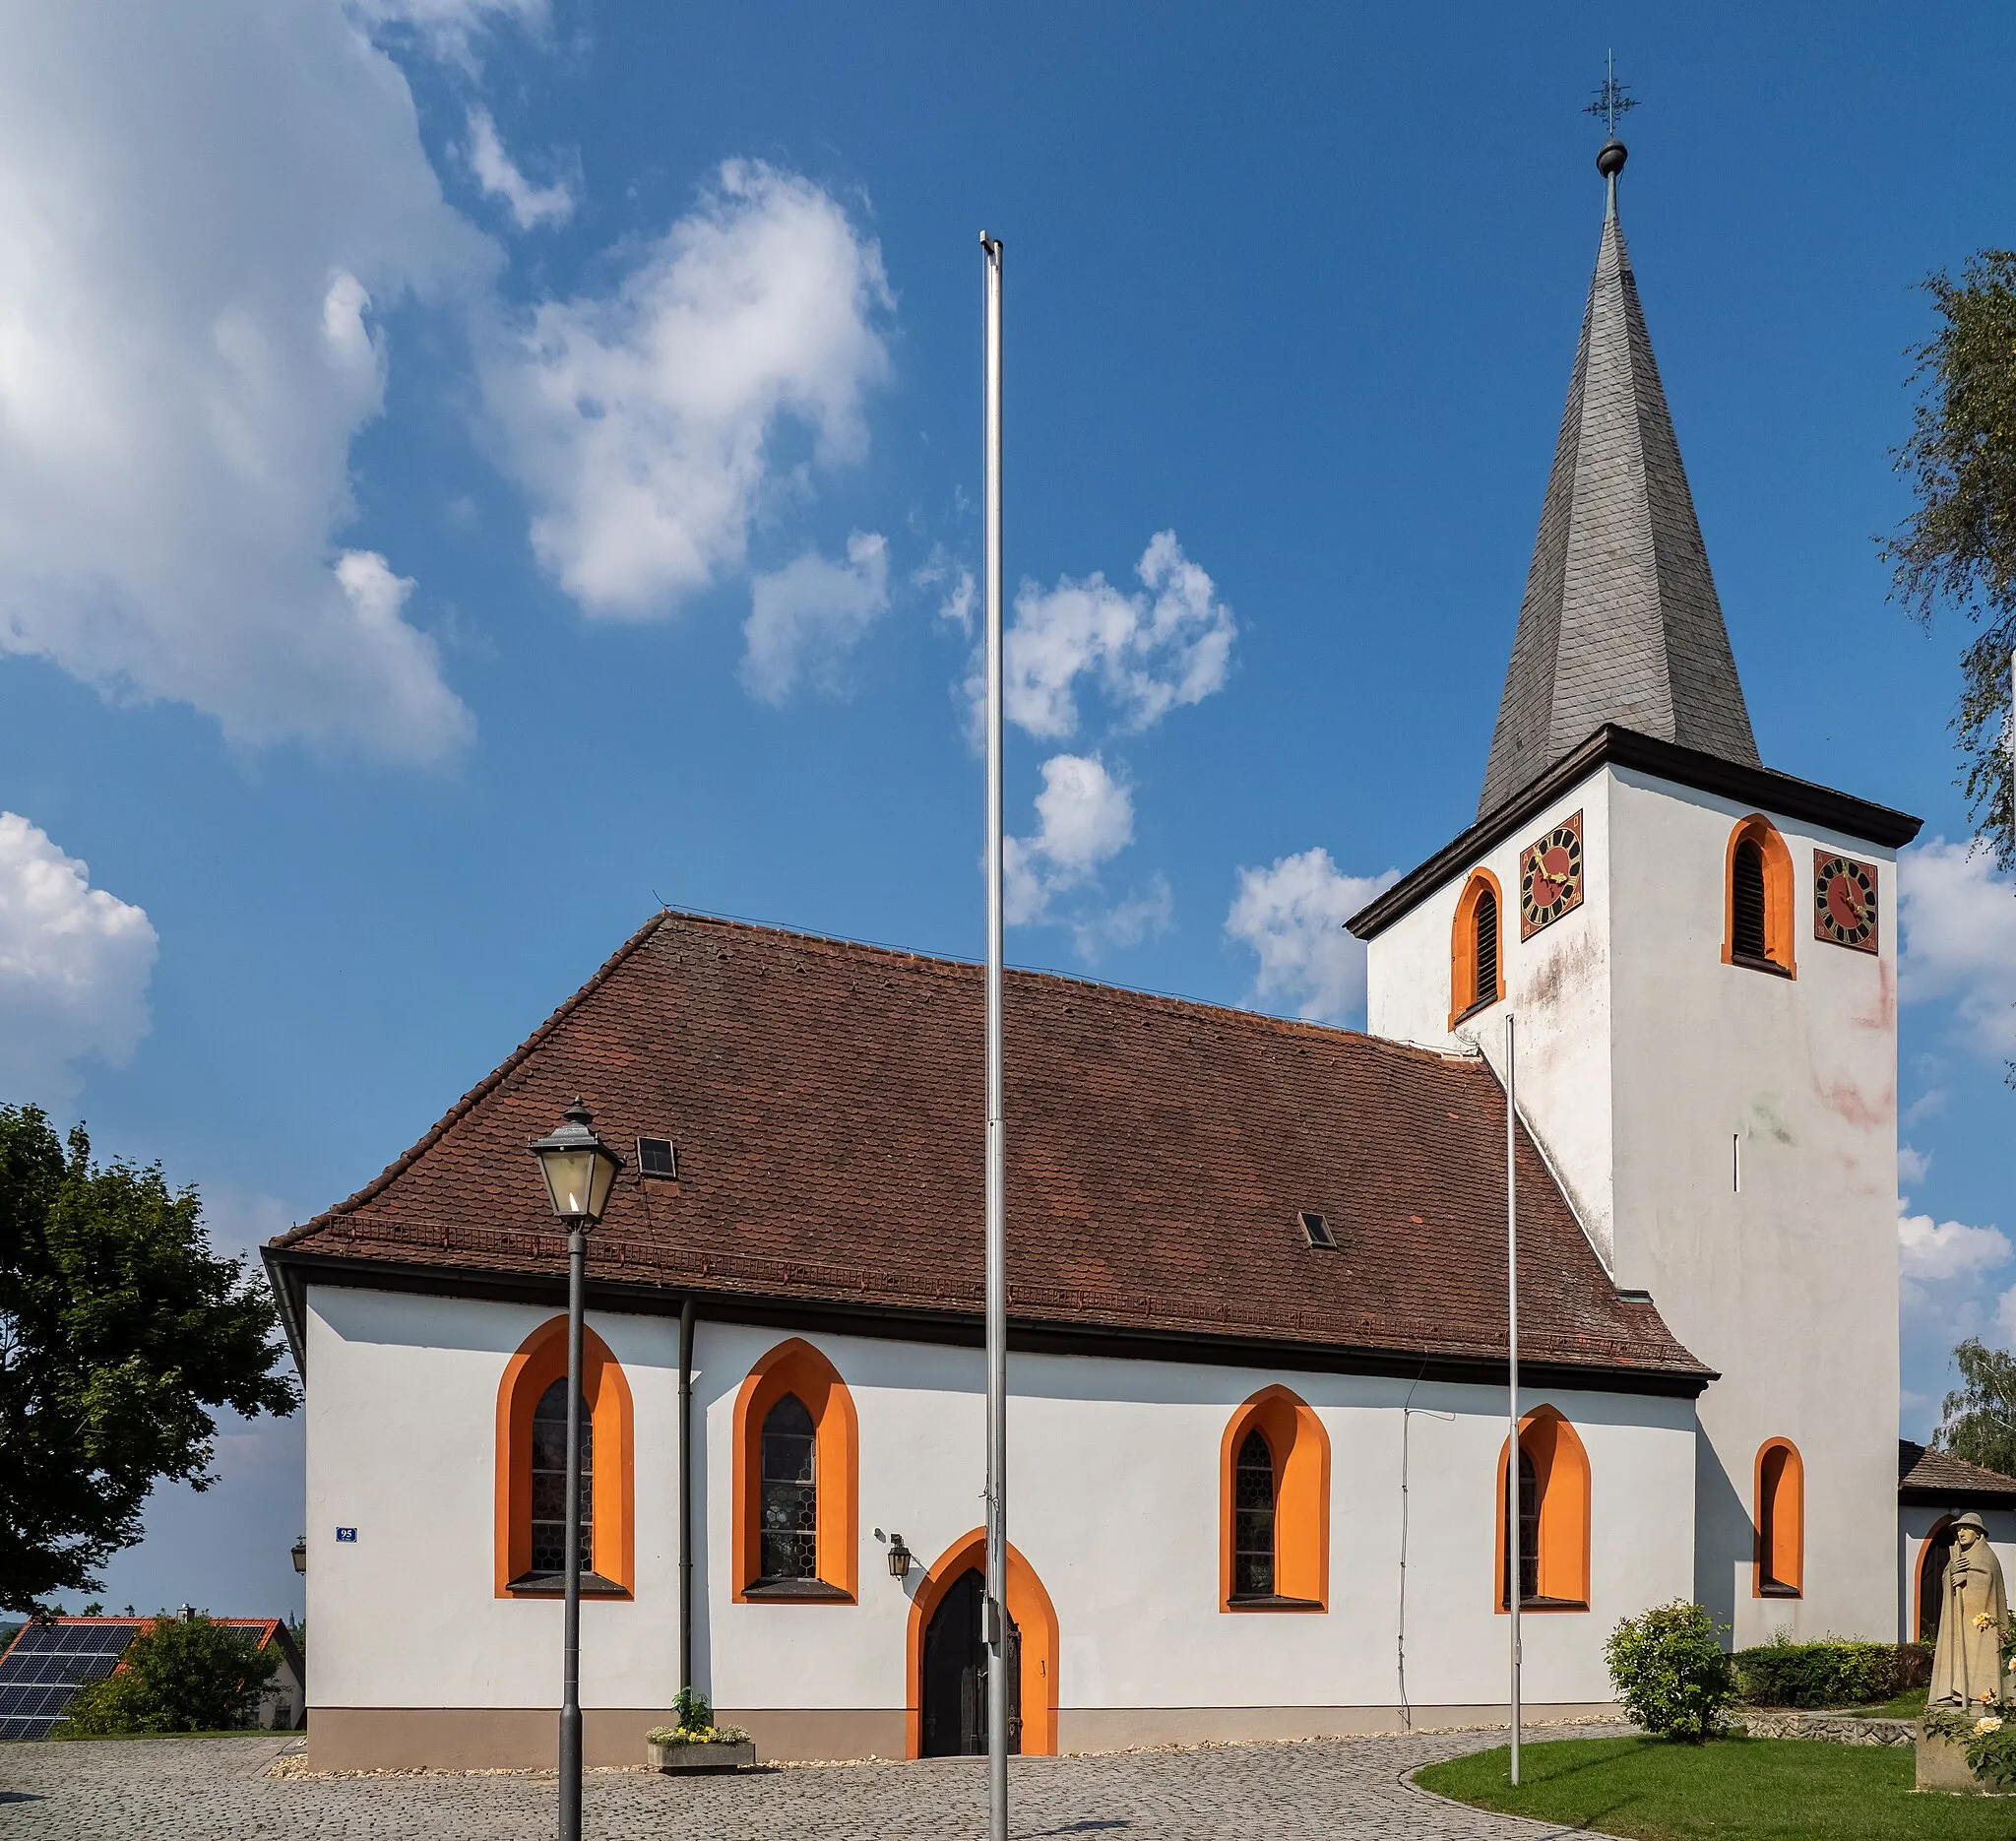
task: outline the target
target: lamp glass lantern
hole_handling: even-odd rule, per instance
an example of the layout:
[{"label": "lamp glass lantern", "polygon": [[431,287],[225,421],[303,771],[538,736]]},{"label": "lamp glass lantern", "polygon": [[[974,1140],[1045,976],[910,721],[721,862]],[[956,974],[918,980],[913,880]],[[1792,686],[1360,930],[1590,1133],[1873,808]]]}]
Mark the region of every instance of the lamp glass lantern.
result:
[{"label": "lamp glass lantern", "polygon": [[914,1556],[907,1547],[901,1534],[894,1534],[886,1558],[890,1575],[899,1580],[906,1578]]},{"label": "lamp glass lantern", "polygon": [[592,1114],[578,1096],[565,1114],[565,1122],[530,1147],[539,1161],[551,1208],[556,1218],[582,1225],[594,1225],[601,1218],[622,1161],[592,1128]]},{"label": "lamp glass lantern", "polygon": [[307,1545],[304,1533],[289,1550],[294,1570],[303,1575],[307,1568]]}]

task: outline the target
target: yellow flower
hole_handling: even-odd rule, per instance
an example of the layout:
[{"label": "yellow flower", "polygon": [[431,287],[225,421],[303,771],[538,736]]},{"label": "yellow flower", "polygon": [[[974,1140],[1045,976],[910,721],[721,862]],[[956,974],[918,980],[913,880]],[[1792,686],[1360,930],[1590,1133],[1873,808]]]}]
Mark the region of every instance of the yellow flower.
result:
[{"label": "yellow flower", "polygon": [[1973,1619],[1974,1627],[1980,1630],[1985,1630],[1991,1626],[1993,1619],[1989,1614],[1983,1612],[1975,1615]]},{"label": "yellow flower", "polygon": [[1999,1717],[1985,1716],[1974,1723],[1973,1731],[1977,1736],[1989,1734],[2000,1730],[2003,1723]]}]

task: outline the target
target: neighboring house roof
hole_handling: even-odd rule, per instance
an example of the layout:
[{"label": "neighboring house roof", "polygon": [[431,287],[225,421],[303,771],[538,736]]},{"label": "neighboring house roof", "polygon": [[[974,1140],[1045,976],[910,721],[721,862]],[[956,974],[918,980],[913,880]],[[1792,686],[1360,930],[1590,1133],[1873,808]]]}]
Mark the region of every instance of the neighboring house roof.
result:
[{"label": "neighboring house roof", "polygon": [[1607,723],[1752,768],[1761,764],[1617,215],[1614,178],[1480,802],[1479,817],[1486,816]]},{"label": "neighboring house roof", "polygon": [[[272,1241],[268,1254],[298,1346],[301,1286],[312,1281],[558,1301],[565,1247],[527,1150],[579,1092],[630,1165],[590,1243],[591,1294],[603,1305],[669,1312],[691,1294],[702,1313],[976,1341],[982,1301],[982,974],[978,966],[669,912],[652,920],[530,1040],[379,1177],[341,1205]],[[1009,972],[1005,990],[1009,1302],[1017,1344],[1418,1375],[1503,1375],[1505,1344],[1504,1101],[1484,1064],[1345,1032],[1040,974]],[[1520,1135],[1522,1359],[1532,1377],[1693,1395],[1714,1376],[1673,1339],[1651,1302],[1615,1290],[1532,1143]],[[676,1181],[635,1176],[634,1138],[670,1137],[679,1153]],[[1340,1249],[1312,1249],[1297,1219],[1303,1209],[1327,1215]]]},{"label": "neighboring house roof", "polygon": [[2016,1478],[1973,1464],[1946,1452],[1900,1438],[1899,1445],[1899,1503],[1944,1505],[1958,1507],[2016,1507]]},{"label": "neighboring house roof", "polygon": [[[32,1619],[18,1628],[0,1656],[0,1740],[40,1740],[66,1716],[77,1693],[88,1684],[103,1681],[123,1666],[122,1656],[134,1637],[159,1621],[155,1617],[52,1616]],[[254,1650],[277,1644],[298,1689],[303,1678],[301,1659],[285,1623],[282,1619],[219,1618],[210,1621],[258,1634]]]}]

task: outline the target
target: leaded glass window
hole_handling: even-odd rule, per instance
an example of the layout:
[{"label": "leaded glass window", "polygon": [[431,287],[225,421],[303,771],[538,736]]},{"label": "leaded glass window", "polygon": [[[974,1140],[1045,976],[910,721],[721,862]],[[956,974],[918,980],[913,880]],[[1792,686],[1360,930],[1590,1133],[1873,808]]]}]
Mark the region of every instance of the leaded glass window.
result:
[{"label": "leaded glass window", "polygon": [[788,1393],[778,1400],[765,1418],[761,1435],[762,1581],[817,1578],[817,1513],[816,1431],[809,1410],[795,1395]]},{"label": "leaded glass window", "polygon": [[1539,1596],[1538,1567],[1541,1501],[1538,1474],[1532,1456],[1522,1447],[1519,1452],[1519,1587],[1521,1604],[1536,1602]]},{"label": "leaded glass window", "polygon": [[1265,1435],[1256,1428],[1248,1432],[1237,1452],[1234,1481],[1233,1593],[1237,1597],[1272,1597],[1276,1590],[1276,1499],[1274,1463]]},{"label": "leaded glass window", "polygon": [[[532,1572],[560,1574],[565,1568],[565,1518],[567,1383],[564,1377],[554,1380],[543,1392],[534,1413],[532,1432]],[[580,1412],[580,1471],[581,1565],[583,1572],[593,1571],[593,1426],[585,1398]]]}]

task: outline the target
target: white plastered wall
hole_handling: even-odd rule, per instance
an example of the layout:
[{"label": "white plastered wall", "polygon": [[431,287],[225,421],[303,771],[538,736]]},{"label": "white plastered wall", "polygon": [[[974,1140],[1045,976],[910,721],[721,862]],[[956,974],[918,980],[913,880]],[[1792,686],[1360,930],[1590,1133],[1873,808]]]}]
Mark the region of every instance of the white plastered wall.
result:
[{"label": "white plastered wall", "polygon": [[[1702,1397],[1695,1594],[1744,1646],[1775,1630],[1884,1636],[1893,1625],[1897,1402],[1895,864],[1893,852],[1770,812],[1792,856],[1796,980],[1723,964],[1727,840],[1750,807],[1606,765],[1483,857],[1505,890],[1505,1003],[1448,1031],[1450,925],[1469,866],[1370,944],[1369,1016],[1374,1032],[1448,1047],[1474,1041],[1497,1063],[1506,1006],[1518,1014],[1520,1107],[1619,1286],[1649,1289],[1673,1334],[1723,1377]],[[1759,1445],[1776,1435],[1797,1444],[1805,1472],[1805,1591],[1799,1601],[1754,1596],[1754,1464]],[[1587,877],[1584,906],[1522,944],[1516,913],[1518,852],[1576,808],[1584,811]],[[1881,952],[1869,956],[1814,938],[1810,905],[1815,849],[1878,864]]]},{"label": "white plastered wall", "polygon": [[[1058,1619],[1063,1708],[1397,1706],[1404,1423],[1409,1456],[1408,1698],[1418,1708],[1503,1702],[1506,1623],[1492,1606],[1494,1504],[1504,1407],[1498,1388],[1443,1384],[1406,1381],[1095,1358],[1014,1355],[1009,1414],[1011,1538],[1047,1589]],[[317,1287],[310,1291],[308,1457],[315,1706],[539,1707],[555,1700],[559,1607],[493,1596],[495,1395],[510,1354],[548,1313],[521,1306]],[[982,1359],[977,1350],[811,1333],[851,1390],[859,1422],[859,1604],[732,1604],[729,1574],[733,1401],[746,1373],[788,1331],[701,1320],[696,1335],[697,1682],[723,1709],[896,1709],[905,1706],[910,1602],[927,1566],[981,1521]],[[1689,1590],[1694,1480],[1692,1402],[1654,1396],[1555,1393],[1587,1449],[1593,1477],[1591,1611],[1527,1619],[1525,1692],[1531,1702],[1606,1702],[1602,1643],[1617,1619]],[[1330,1610],[1322,1614],[1228,1614],[1218,1609],[1220,1440],[1235,1407],[1272,1381],[1288,1385],[1318,1411],[1331,1442]],[[676,1322],[593,1311],[590,1320],[625,1365],[636,1407],[636,1602],[583,1604],[583,1705],[667,1707],[677,1683]],[[887,1573],[885,1537],[900,1532],[918,1559],[906,1582]],[[357,1527],[355,1545],[333,1543],[336,1525]]]},{"label": "white plastered wall", "polygon": [[[309,1288],[306,1329],[307,1602],[313,1653],[310,1706],[504,1708],[557,1705],[562,1609],[556,1599],[507,1600],[495,1596],[494,1553],[497,1397],[508,1361],[528,1336],[555,1313],[535,1306],[320,1286]],[[584,1599],[581,1624],[584,1706],[667,1707],[678,1685],[676,1504],[677,1320],[595,1312],[590,1320],[624,1369],[634,1403],[636,1603]],[[355,1528],[355,1543],[337,1543],[337,1527]]]}]

